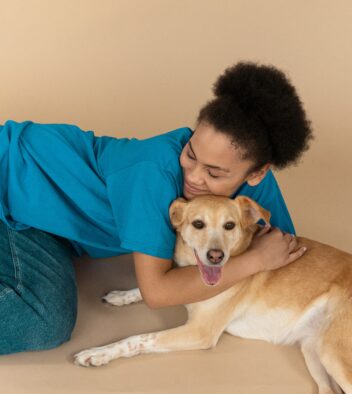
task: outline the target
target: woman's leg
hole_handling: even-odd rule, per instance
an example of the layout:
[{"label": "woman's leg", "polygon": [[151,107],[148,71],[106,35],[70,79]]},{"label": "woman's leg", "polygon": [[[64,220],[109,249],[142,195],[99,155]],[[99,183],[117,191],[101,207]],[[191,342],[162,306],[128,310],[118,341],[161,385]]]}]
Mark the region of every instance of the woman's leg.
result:
[{"label": "woman's leg", "polygon": [[0,220],[0,354],[8,354],[17,352],[48,349],[53,348],[69,340],[76,321],[77,311],[77,292],[74,267],[72,262],[74,250],[69,242],[61,238],[34,228],[21,231],[14,231]]}]

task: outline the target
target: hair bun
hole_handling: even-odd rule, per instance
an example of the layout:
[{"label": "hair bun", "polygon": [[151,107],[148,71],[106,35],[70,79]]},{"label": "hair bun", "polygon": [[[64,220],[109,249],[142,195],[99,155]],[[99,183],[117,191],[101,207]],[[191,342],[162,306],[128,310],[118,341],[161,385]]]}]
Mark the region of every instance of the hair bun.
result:
[{"label": "hair bun", "polygon": [[267,65],[259,65],[253,62],[240,62],[234,66],[227,68],[214,84],[213,89],[215,96],[220,97],[231,97],[242,110],[246,113],[254,111],[257,115],[266,114],[277,110],[276,106],[280,106],[281,99],[292,95],[296,96],[294,87],[290,83],[284,73],[273,66]]}]

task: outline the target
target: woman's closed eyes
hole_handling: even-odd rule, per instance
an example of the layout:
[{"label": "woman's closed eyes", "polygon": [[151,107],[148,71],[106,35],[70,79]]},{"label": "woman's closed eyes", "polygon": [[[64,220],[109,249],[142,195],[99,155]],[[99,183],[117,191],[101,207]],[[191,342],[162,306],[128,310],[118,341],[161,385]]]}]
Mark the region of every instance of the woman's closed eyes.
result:
[{"label": "woman's closed eyes", "polygon": [[[191,155],[189,149],[187,152],[187,157],[191,160],[196,161],[196,158]],[[209,171],[211,170],[207,170],[208,175],[213,178],[219,178],[219,176],[214,175]]]}]

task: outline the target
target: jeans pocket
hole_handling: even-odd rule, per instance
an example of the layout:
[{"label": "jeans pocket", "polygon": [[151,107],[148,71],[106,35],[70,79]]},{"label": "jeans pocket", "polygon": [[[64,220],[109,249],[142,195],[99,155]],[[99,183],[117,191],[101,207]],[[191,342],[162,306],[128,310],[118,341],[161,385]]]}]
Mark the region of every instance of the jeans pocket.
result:
[{"label": "jeans pocket", "polygon": [[6,294],[15,290],[20,290],[22,286],[20,265],[16,250],[14,237],[13,234],[13,230],[8,227],[5,223],[0,222],[0,291],[0,298]]}]

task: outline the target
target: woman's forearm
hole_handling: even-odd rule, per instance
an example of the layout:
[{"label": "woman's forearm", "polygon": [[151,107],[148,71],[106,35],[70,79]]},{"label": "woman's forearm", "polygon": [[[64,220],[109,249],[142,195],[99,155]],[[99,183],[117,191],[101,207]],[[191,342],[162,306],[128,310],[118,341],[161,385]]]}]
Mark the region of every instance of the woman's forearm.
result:
[{"label": "woman's forearm", "polygon": [[255,253],[246,252],[239,256],[231,257],[224,266],[221,279],[217,285],[213,286],[208,286],[202,280],[197,266],[190,266],[179,268],[174,268],[164,273],[160,279],[150,306],[153,308],[157,308],[174,305],[183,304],[188,304],[200,301],[209,298],[218,294],[229,288],[241,280],[246,278],[258,272],[258,266]]}]

